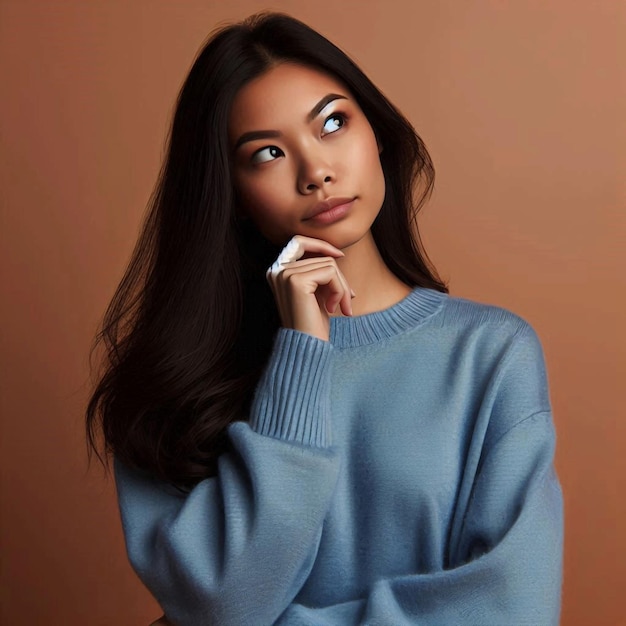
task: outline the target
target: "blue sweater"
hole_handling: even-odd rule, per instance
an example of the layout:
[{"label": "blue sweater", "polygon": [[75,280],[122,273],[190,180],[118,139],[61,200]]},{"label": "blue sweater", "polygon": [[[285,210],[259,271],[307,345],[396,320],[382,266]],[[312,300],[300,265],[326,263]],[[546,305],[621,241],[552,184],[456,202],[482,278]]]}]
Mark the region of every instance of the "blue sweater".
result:
[{"label": "blue sweater", "polygon": [[248,422],[234,422],[228,429],[234,452],[220,456],[218,476],[200,482],[187,497],[126,467],[116,459],[114,467],[126,547],[133,568],[177,626],[350,625],[556,626],[559,620],[562,567],[562,493],[553,465],[555,437],[544,357],[538,336],[524,319],[505,309],[417,287],[403,300],[386,310],[361,316],[331,318],[330,343],[292,329],[280,328],[275,336],[272,353],[256,389]]}]

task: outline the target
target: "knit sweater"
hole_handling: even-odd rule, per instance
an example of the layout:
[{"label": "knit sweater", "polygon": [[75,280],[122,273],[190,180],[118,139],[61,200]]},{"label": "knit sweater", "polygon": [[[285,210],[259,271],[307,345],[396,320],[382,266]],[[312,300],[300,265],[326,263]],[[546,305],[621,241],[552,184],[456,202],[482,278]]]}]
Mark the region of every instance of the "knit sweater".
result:
[{"label": "knit sweater", "polygon": [[562,491],[553,466],[555,439],[544,354],[536,333],[527,321],[506,309],[418,287],[389,309],[360,316],[330,318],[330,342],[293,329],[280,328],[255,392],[248,421],[233,422],[228,430],[232,451],[220,456],[218,474],[197,484],[188,495],[181,495],[156,480],[129,469],[115,458],[114,469],[128,557],[137,574],[177,626],[350,625],[555,626],[559,621],[562,567],[563,519]]}]

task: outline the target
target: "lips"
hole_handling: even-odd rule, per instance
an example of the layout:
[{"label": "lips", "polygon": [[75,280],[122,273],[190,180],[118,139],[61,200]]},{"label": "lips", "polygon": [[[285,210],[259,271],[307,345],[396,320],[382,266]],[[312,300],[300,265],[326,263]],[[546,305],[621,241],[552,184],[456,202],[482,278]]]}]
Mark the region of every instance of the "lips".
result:
[{"label": "lips", "polygon": [[314,205],[305,215],[304,219],[307,220],[312,218],[321,213],[328,211],[337,206],[349,203],[355,199],[355,197],[331,197]]}]

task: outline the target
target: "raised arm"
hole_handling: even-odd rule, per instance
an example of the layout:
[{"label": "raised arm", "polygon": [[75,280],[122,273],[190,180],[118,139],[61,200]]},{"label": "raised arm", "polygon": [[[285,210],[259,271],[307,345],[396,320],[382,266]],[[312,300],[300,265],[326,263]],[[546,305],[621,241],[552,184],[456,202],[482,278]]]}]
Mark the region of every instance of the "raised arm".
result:
[{"label": "raised arm", "polygon": [[329,389],[333,347],[329,343],[295,330],[282,328],[278,332],[270,359],[258,386],[251,410],[250,423],[234,422],[228,430],[234,452],[220,456],[218,476],[200,482],[185,498],[156,481],[139,475],[115,460],[115,472],[119,503],[129,559],[137,574],[161,605],[169,619],[178,626],[205,624],[272,624],[294,599],[311,569],[338,473],[338,459],[331,446],[328,424],[330,418]]},{"label": "raised arm", "polygon": [[[330,313],[339,305],[344,314],[351,315],[350,290],[334,259],[345,254],[326,241],[296,235],[266,274],[283,324],[276,334],[272,352],[255,392],[248,423],[236,422],[227,429],[233,451],[218,458],[218,476],[202,481],[184,498],[147,477],[140,476],[116,460],[115,471],[121,516],[129,559],[138,575],[160,603],[169,619],[179,626],[272,624],[296,596],[313,566],[322,532],[322,526],[338,477],[339,459],[330,442],[330,382],[333,346],[329,343]],[[305,253],[328,256],[303,259]]]}]

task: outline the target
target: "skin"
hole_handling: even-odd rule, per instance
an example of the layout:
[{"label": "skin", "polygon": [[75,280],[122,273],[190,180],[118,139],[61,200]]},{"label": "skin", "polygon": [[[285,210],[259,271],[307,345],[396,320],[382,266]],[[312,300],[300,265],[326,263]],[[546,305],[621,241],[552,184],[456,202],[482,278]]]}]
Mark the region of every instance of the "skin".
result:
[{"label": "skin", "polygon": [[[243,87],[236,96],[231,108],[228,128],[235,185],[240,198],[240,209],[271,242],[285,246],[295,234],[331,244],[308,253],[304,258],[326,254],[333,257],[333,262],[339,270],[339,281],[349,293],[351,288],[356,294],[352,306],[352,314],[360,315],[388,308],[408,295],[411,288],[398,279],[385,265],[376,246],[370,229],[382,205],[385,192],[384,176],[380,161],[380,148],[371,125],[348,89],[332,76],[317,70],[292,63],[281,63]],[[321,200],[330,197],[356,197],[351,211],[339,221],[324,225],[305,220],[306,212]],[[236,146],[244,133],[266,130],[278,131],[279,137],[256,138]],[[312,119],[306,117],[327,94],[343,96],[330,102]],[[333,315],[349,314],[343,304]],[[334,249],[342,250],[344,257],[334,253]]]}]

